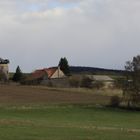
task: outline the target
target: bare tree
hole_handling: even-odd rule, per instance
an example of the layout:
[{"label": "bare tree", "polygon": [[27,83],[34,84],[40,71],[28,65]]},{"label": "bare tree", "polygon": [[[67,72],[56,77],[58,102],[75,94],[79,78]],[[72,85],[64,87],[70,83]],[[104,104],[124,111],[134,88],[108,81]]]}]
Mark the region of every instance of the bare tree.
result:
[{"label": "bare tree", "polygon": [[127,103],[127,105],[128,107],[136,105],[140,103],[140,55],[139,55],[135,57],[134,57],[132,61],[127,61],[125,67],[125,78],[123,88],[123,93],[124,101],[128,102]]}]

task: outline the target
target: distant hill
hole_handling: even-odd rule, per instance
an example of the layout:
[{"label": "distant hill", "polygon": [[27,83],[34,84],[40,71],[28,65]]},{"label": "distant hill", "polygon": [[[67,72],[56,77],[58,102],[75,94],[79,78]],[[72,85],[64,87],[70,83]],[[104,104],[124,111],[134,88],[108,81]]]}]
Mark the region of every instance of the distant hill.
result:
[{"label": "distant hill", "polygon": [[122,70],[107,69],[103,68],[90,67],[76,66],[70,66],[70,71],[72,74],[76,73],[74,74],[78,73],[82,73],[97,74],[114,74],[117,75],[115,74],[121,75],[125,72]]},{"label": "distant hill", "polygon": [[[122,75],[124,72],[124,70],[119,70],[111,69],[99,68],[93,67],[79,66],[70,66],[70,73],[73,74],[93,74],[97,75],[95,74],[104,75]],[[56,68],[58,66],[52,66],[54,67],[50,67],[52,68]]]}]

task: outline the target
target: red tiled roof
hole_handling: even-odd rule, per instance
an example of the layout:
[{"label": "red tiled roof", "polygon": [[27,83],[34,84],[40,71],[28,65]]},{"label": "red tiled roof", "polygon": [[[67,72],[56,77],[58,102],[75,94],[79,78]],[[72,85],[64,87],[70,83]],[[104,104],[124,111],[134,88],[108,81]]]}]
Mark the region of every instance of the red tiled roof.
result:
[{"label": "red tiled roof", "polygon": [[44,69],[47,73],[48,74],[48,78],[52,78],[51,77],[55,72],[57,69],[58,68],[47,68],[49,69]]},{"label": "red tiled roof", "polygon": [[50,77],[51,79],[51,77],[55,72],[57,69],[58,68],[45,68],[43,69],[35,70],[31,75],[28,80],[32,80],[41,78],[47,74],[49,79]]},{"label": "red tiled roof", "polygon": [[29,80],[32,80],[41,78],[46,75],[46,72],[43,70],[37,70],[33,72],[29,78]]}]

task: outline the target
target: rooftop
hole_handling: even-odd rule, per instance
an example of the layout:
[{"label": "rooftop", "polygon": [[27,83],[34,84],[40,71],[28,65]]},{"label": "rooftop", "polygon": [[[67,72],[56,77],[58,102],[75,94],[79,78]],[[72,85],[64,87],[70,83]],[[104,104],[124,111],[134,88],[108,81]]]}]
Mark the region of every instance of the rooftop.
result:
[{"label": "rooftop", "polygon": [[96,81],[113,81],[113,80],[110,76],[106,75],[88,75],[88,77]]},{"label": "rooftop", "polygon": [[36,70],[32,73],[31,74],[29,78],[28,79],[28,80],[32,80],[41,78],[47,75],[49,79],[51,76],[52,76],[57,69],[58,68],[43,68],[45,69],[40,69]]}]

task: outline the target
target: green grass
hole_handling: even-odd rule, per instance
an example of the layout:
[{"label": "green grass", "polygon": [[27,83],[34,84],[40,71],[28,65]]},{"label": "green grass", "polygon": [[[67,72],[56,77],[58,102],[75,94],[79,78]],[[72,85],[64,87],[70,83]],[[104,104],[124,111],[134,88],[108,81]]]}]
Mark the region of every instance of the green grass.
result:
[{"label": "green grass", "polygon": [[116,109],[107,108],[101,107],[88,106],[68,105],[49,105],[43,106],[22,106],[0,107],[0,140],[140,140],[140,112],[134,112]]}]

